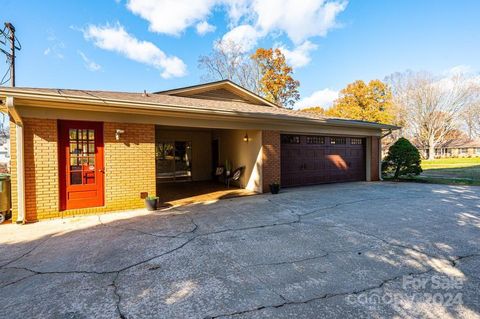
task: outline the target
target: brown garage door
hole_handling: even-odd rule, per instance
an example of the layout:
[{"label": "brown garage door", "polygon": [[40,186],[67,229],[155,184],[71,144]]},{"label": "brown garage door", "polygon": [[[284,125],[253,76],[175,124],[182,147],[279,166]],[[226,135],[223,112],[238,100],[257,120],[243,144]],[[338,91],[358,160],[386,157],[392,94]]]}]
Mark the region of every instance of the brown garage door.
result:
[{"label": "brown garage door", "polygon": [[282,186],[289,186],[310,185],[324,183],[355,181],[362,181],[366,179],[365,138],[345,137],[313,136],[294,135],[281,135],[281,182]]}]

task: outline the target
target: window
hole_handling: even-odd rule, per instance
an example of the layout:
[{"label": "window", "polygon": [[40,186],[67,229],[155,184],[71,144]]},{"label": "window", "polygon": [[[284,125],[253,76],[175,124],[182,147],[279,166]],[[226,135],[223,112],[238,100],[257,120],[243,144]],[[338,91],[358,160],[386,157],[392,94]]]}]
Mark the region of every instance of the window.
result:
[{"label": "window", "polygon": [[459,154],[460,154],[464,155],[468,153],[468,148],[460,148],[459,150]]},{"label": "window", "polygon": [[363,139],[361,138],[351,138],[350,141],[351,139],[351,144],[354,145],[362,145],[363,143]]},{"label": "window", "polygon": [[157,179],[159,182],[174,181],[191,180],[192,174],[191,152],[192,152],[191,142],[187,141],[175,141],[171,142],[163,141],[157,141],[156,150],[156,163]]},{"label": "window", "polygon": [[480,155],[480,148],[476,148],[476,154],[479,155]]},{"label": "window", "polygon": [[321,136],[306,136],[306,143],[309,144],[325,144],[325,138]]},{"label": "window", "polygon": [[346,138],[342,137],[331,137],[330,140],[330,144],[338,145],[342,145],[346,144]]},{"label": "window", "polygon": [[300,136],[296,135],[282,135],[281,138],[281,142],[284,144],[300,144]]}]

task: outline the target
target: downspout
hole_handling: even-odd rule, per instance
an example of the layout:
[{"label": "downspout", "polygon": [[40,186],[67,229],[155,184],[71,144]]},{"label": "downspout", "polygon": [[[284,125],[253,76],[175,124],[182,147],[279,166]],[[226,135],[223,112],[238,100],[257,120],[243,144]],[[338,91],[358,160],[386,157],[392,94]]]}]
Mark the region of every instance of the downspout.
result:
[{"label": "downspout", "polygon": [[19,114],[15,106],[15,102],[13,97],[9,96],[6,99],[6,106],[10,115],[14,119],[15,123],[16,135],[16,154],[17,186],[17,196],[18,200],[17,207],[17,223],[20,224],[20,223],[24,224],[26,223],[25,212],[25,180],[24,171],[25,173],[24,164],[24,128],[22,119]]},{"label": "downspout", "polygon": [[378,143],[379,143],[378,147],[379,151],[379,163],[378,167],[379,171],[379,178],[381,182],[383,180],[382,175],[382,168],[381,170],[382,162],[382,139],[392,134],[393,130],[391,128],[388,132],[380,137]]}]

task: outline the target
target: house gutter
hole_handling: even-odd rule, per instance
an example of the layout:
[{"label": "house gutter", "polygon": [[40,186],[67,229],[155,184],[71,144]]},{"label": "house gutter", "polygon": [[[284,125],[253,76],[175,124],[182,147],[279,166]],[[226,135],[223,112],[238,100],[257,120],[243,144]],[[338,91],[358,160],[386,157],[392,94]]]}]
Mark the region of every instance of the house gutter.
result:
[{"label": "house gutter", "polygon": [[3,89],[2,91],[6,94],[14,96],[19,100],[23,99],[50,102],[85,104],[98,107],[109,108],[113,108],[117,111],[123,112],[127,110],[136,110],[149,111],[155,113],[160,111],[176,113],[182,112],[194,115],[204,114],[233,116],[239,118],[252,118],[282,121],[287,121],[291,123],[314,124],[319,124],[331,126],[342,126],[373,129],[399,129],[396,126],[366,122],[358,122],[349,120],[339,119],[297,117],[287,114],[277,114],[265,113],[261,114],[254,112],[218,109],[213,109],[205,107],[197,107],[193,108],[183,105],[149,102],[114,99],[105,99],[97,97],[82,97],[64,94],[60,95],[50,93]]},{"label": "house gutter", "polygon": [[16,132],[16,155],[17,191],[17,196],[18,200],[17,205],[17,224],[26,224],[25,211],[25,183],[24,150],[24,127],[22,119],[15,107],[15,99],[11,96],[7,96],[5,102],[9,115],[14,119]]}]

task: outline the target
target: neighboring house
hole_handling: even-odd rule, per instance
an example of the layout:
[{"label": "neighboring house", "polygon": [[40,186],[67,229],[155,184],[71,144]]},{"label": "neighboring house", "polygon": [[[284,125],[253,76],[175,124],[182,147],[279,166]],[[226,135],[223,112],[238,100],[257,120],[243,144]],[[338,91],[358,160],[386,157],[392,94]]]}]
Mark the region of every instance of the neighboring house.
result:
[{"label": "neighboring house", "polygon": [[[435,158],[458,157],[480,157],[480,139],[475,139],[461,138],[459,139],[451,140],[436,147],[435,150]],[[417,146],[423,158],[428,158],[428,148]]]},{"label": "neighboring house", "polygon": [[0,174],[9,172],[10,160],[10,149],[9,151],[10,146],[9,139],[3,136],[0,136]]},{"label": "neighboring house", "polygon": [[165,181],[185,183],[186,188],[189,181],[211,180],[216,167],[228,161],[234,168],[243,166],[245,170],[237,186],[257,192],[268,191],[270,183],[280,182],[284,187],[348,181],[379,181],[380,137],[384,132],[398,127],[367,122],[327,118],[308,113],[284,109],[229,81],[220,81],[184,88],[154,93],[137,93],[31,88],[0,88],[1,107],[11,115],[11,139],[13,220],[31,222],[41,219],[143,207],[144,196],[157,194],[157,185]]},{"label": "neighboring house", "polygon": [[5,140],[4,144],[1,144],[0,142],[0,164],[8,164],[10,160],[9,149],[9,141],[7,140]]}]

